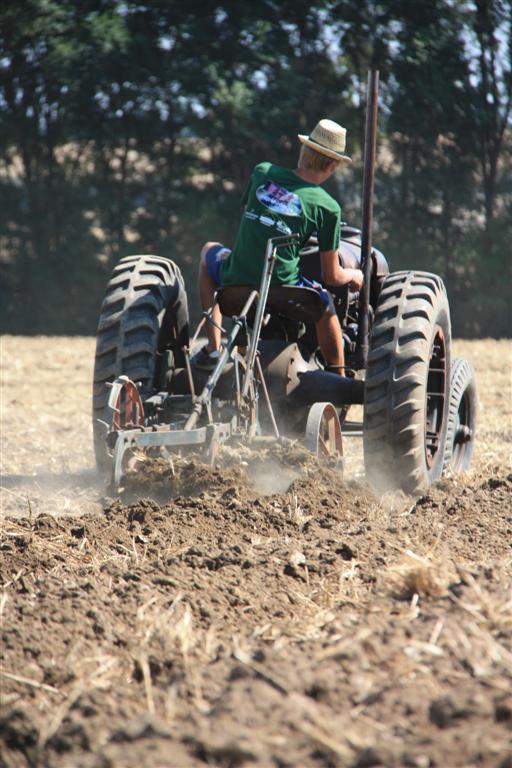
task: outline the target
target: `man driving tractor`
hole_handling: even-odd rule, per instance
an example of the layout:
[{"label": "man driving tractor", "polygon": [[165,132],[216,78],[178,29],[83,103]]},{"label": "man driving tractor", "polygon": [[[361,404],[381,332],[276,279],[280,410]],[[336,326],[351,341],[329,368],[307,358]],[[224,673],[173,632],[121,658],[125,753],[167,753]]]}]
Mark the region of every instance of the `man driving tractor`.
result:
[{"label": "man driving tractor", "polygon": [[[345,152],[346,130],[331,120],[321,119],[310,135],[298,135],[302,145],[296,170],[287,169],[268,162],[256,164],[241,202],[245,205],[233,251],[218,242],[206,242],[201,251],[199,277],[200,300],[204,311],[213,305],[215,292],[219,286],[246,285],[259,285],[267,240],[278,235],[299,234],[299,241],[279,249],[273,279],[276,284],[303,286],[317,290],[324,305],[324,312],[315,325],[318,343],[326,363],[327,371],[344,374],[344,354],[342,330],[329,292],[319,283],[310,281],[300,275],[300,249],[314,233],[318,239],[323,283],[332,287],[349,285],[352,290],[359,291],[363,282],[363,273],[358,269],[349,269],[341,266],[338,252],[341,210],[339,205],[321,186],[342,164],[352,162]],[[216,324],[207,323],[208,344],[193,358],[194,366],[212,370],[217,363],[221,346],[221,315],[219,307],[215,306],[211,317]]]}]

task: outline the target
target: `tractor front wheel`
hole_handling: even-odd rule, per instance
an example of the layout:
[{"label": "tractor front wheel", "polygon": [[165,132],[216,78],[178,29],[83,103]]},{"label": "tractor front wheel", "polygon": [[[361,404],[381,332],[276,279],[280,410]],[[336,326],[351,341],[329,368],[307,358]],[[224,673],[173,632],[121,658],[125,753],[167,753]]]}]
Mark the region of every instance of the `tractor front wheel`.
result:
[{"label": "tractor front wheel", "polygon": [[444,470],[449,468],[455,473],[462,473],[470,467],[474,446],[476,424],[477,394],[475,374],[473,367],[467,360],[460,358],[455,358],[452,365],[450,393],[448,411],[448,423],[444,456]]}]

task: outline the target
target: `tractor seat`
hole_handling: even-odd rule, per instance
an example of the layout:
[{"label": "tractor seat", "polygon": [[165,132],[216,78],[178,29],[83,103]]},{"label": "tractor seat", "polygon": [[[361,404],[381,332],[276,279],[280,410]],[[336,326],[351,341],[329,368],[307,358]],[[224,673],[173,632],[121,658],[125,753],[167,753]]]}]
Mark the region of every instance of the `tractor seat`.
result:
[{"label": "tractor seat", "polygon": [[[323,314],[325,307],[320,296],[317,291],[311,288],[285,285],[275,285],[270,287],[266,305],[266,313],[281,315],[289,319],[307,322],[317,322]],[[234,316],[240,314],[251,292],[255,290],[255,286],[229,286],[218,289],[217,298],[221,312],[225,316]],[[254,316],[256,301],[252,306],[249,316]]]}]

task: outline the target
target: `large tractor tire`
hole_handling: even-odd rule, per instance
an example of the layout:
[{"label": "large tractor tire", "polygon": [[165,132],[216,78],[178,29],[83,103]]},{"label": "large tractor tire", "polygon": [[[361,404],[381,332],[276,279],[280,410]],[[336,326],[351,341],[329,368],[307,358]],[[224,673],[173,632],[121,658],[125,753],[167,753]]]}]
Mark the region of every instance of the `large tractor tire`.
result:
[{"label": "large tractor tire", "polygon": [[450,393],[448,407],[448,419],[444,459],[444,470],[450,468],[453,473],[462,473],[469,469],[474,447],[476,424],[477,402],[477,394],[475,374],[473,367],[469,361],[461,358],[455,358],[452,365]]},{"label": "large tractor tire", "polygon": [[115,268],[107,287],[99,318],[93,382],[93,431],[96,460],[99,471],[108,470],[111,461],[106,444],[106,428],[103,421],[109,390],[107,383],[124,374],[137,383],[142,402],[164,385],[166,369],[183,364],[182,346],[188,345],[189,338],[187,298],[181,273],[176,264],[165,258],[152,255],[136,255],[123,258]]},{"label": "large tractor tire", "polygon": [[422,492],[442,476],[447,426],[448,402],[450,387],[450,355],[451,333],[449,307],[443,282],[438,276],[424,272],[395,272],[386,278],[380,295],[370,337],[365,389],[363,436],[365,469],[370,484],[376,491],[401,490],[413,494]]}]

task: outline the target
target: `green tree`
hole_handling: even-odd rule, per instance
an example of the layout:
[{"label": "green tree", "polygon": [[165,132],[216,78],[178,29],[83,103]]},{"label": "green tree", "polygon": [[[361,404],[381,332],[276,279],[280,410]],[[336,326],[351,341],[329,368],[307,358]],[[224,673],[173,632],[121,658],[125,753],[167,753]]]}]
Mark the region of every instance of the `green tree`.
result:
[{"label": "green tree", "polygon": [[499,186],[499,164],[506,143],[510,141],[512,98],[512,5],[504,0],[475,0],[466,8],[468,14],[475,40],[475,53],[471,58],[472,73],[476,81],[474,88],[474,125],[483,182],[486,223],[487,230],[491,229],[496,212],[496,199]]}]

